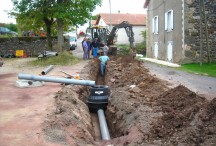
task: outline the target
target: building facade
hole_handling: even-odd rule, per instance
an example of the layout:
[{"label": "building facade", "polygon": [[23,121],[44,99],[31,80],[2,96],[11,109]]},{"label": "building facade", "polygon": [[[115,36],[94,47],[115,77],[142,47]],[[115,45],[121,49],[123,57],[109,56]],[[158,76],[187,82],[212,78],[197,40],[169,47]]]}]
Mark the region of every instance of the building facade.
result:
[{"label": "building facade", "polygon": [[[200,61],[200,21],[199,0],[146,0],[143,8],[147,8],[147,57],[166,61],[181,64],[185,63],[198,62]],[[216,52],[215,46],[216,28],[216,19],[215,15],[216,1],[214,0],[205,0],[206,13],[209,18],[211,17],[213,19],[207,19],[208,28],[209,36],[209,40],[210,52],[212,61],[216,60]],[[207,58],[207,49],[206,44],[204,39],[205,35],[203,30],[202,36],[203,36],[202,42],[203,41],[202,47],[203,51],[203,63]],[[204,21],[202,27],[204,30]]]}]

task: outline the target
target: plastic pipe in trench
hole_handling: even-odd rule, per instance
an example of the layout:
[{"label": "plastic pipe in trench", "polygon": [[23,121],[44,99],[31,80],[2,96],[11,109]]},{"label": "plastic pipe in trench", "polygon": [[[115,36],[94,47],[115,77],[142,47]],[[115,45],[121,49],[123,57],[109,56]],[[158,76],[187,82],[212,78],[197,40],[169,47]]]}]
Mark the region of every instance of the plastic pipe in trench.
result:
[{"label": "plastic pipe in trench", "polygon": [[[18,78],[21,79],[33,80],[40,81],[50,82],[61,83],[73,84],[80,85],[94,86],[95,85],[95,81],[85,80],[68,79],[62,78],[48,77],[44,76],[40,76],[25,74],[18,74]],[[110,140],[110,137],[108,127],[106,121],[106,120],[103,109],[100,109],[97,111],[99,120],[101,135],[102,133],[102,139],[105,140]]]},{"label": "plastic pipe in trench", "polygon": [[53,69],[54,65],[50,65],[48,68],[44,69],[41,73],[42,75],[46,75],[47,73]]},{"label": "plastic pipe in trench", "polygon": [[81,80],[71,79],[63,78],[51,77],[41,76],[26,74],[18,74],[18,78],[21,79],[31,80],[40,81],[50,82],[61,83],[71,84],[80,85],[93,86],[95,85],[95,81],[87,80]]},{"label": "plastic pipe in trench", "polygon": [[106,121],[106,120],[103,109],[99,109],[97,112],[100,126],[100,129],[103,141],[104,140],[110,140],[110,137],[108,127]]}]

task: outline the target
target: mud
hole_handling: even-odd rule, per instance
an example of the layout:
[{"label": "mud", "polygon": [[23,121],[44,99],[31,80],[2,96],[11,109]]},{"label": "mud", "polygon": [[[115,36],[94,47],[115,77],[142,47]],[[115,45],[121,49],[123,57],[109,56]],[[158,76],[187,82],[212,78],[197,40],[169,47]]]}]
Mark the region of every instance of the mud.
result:
[{"label": "mud", "polygon": [[216,97],[211,101],[207,101],[204,97],[200,97],[185,87],[181,85],[174,88],[169,88],[168,83],[149,74],[147,69],[142,66],[143,62],[137,61],[129,57],[121,56],[116,57],[110,57],[111,61],[107,65],[107,69],[105,78],[100,77],[99,70],[99,63],[96,59],[92,59],[84,69],[81,74],[81,78],[86,79],[95,80],[99,85],[104,83],[110,86],[111,92],[109,99],[109,103],[106,112],[106,116],[110,132],[112,139],[108,141],[104,141],[98,140],[95,136],[91,119],[91,115],[88,110],[86,103],[88,96],[88,87],[73,85],[68,85],[58,92],[55,98],[56,109],[51,113],[47,117],[43,124],[44,137],[49,141],[65,145],[81,146],[86,145],[97,145],[99,146],[111,144],[118,146],[131,145],[129,146],[146,145],[184,145],[189,146],[216,145]]}]

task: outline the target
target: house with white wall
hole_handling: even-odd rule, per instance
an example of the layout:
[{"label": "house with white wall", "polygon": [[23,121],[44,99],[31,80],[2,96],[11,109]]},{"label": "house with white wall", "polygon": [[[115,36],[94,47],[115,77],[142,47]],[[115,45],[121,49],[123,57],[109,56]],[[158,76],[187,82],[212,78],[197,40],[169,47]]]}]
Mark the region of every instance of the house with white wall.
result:
[{"label": "house with white wall", "polygon": [[[106,27],[110,29],[111,30],[113,26],[114,26],[121,23],[121,22],[126,21],[133,26],[134,38],[135,42],[133,43],[140,43],[142,42],[144,38],[142,37],[141,32],[146,30],[146,15],[144,14],[132,14],[114,13],[108,14],[110,13],[100,13],[96,21],[96,25]],[[117,33],[117,40],[116,44],[126,44],[129,42],[128,39],[126,32],[124,29],[119,29]]]}]

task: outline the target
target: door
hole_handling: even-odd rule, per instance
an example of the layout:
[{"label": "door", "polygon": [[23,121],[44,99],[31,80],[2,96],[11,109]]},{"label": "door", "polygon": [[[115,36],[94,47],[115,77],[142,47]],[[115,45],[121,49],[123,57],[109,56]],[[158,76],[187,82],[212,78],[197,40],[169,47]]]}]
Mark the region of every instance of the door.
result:
[{"label": "door", "polygon": [[174,61],[173,60],[173,45],[172,41],[170,41],[168,42],[167,51],[167,60],[170,62]]},{"label": "door", "polygon": [[154,54],[154,58],[157,59],[158,57],[158,42],[154,42],[154,52],[153,50]]}]

